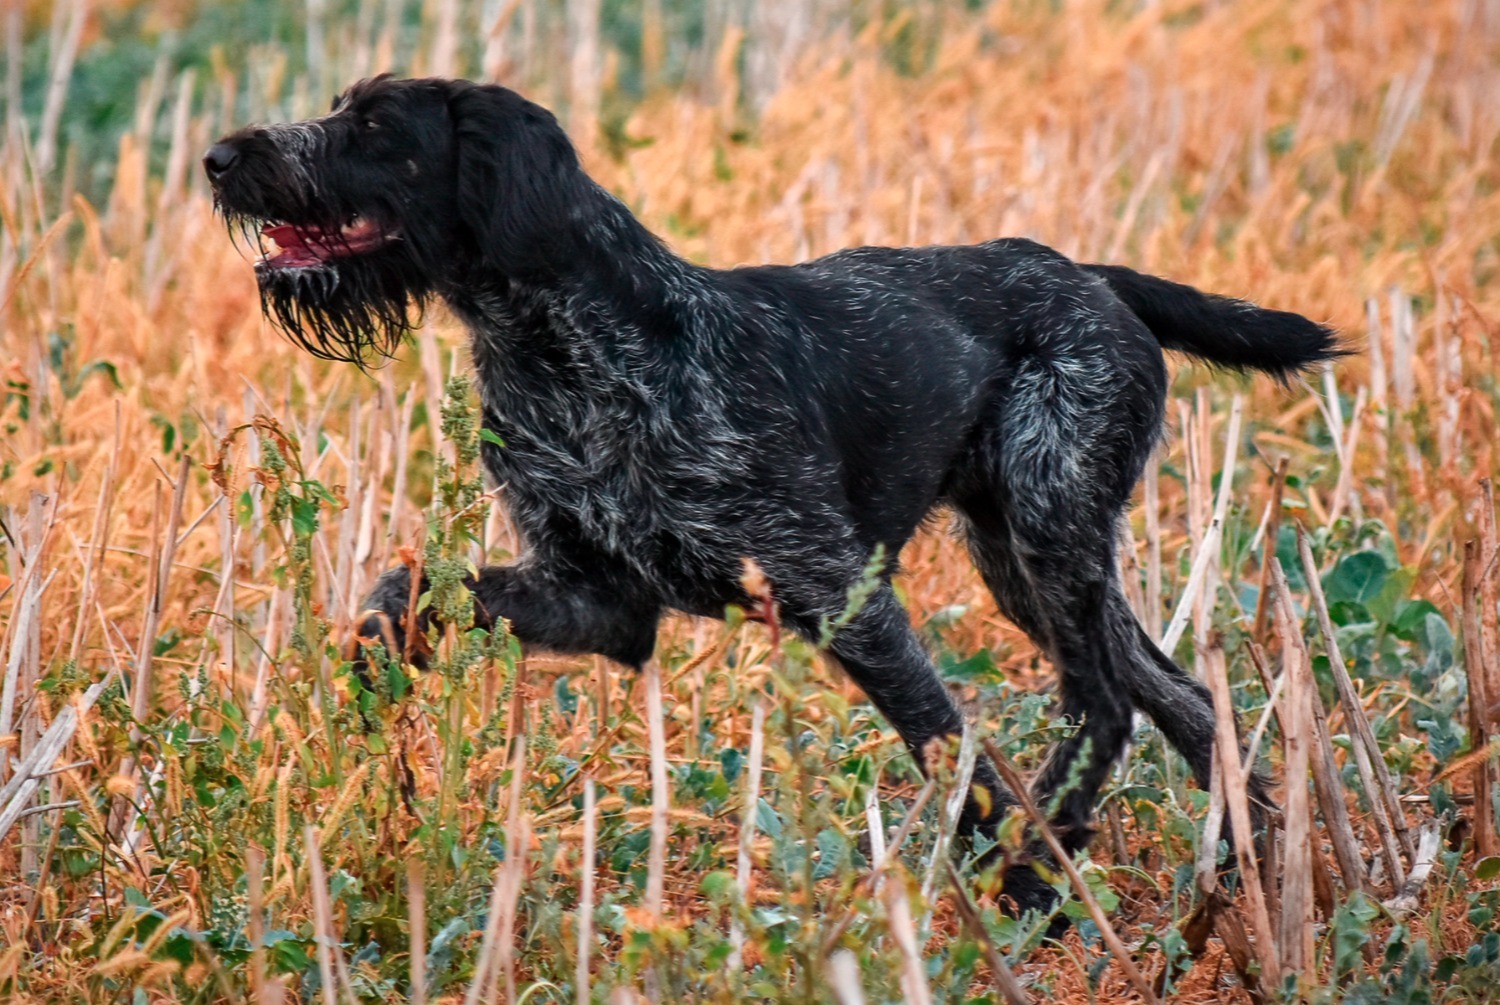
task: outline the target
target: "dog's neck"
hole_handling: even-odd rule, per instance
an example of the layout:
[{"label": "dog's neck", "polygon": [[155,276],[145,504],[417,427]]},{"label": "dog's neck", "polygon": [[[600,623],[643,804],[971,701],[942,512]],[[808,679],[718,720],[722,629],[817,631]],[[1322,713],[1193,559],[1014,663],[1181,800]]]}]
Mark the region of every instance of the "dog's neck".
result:
[{"label": "dog's neck", "polygon": [[479,338],[504,328],[530,340],[545,332],[547,340],[574,335],[593,341],[674,340],[699,330],[692,317],[717,293],[705,270],[674,254],[616,198],[579,170],[567,214],[547,234],[536,235],[526,261],[510,263],[485,259],[445,293],[445,298]]}]

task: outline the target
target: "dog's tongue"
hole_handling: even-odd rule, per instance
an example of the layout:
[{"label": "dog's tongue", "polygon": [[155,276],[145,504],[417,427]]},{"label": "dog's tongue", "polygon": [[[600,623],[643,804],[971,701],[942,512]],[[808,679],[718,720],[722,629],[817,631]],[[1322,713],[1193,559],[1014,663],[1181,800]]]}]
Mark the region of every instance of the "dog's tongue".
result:
[{"label": "dog's tongue", "polygon": [[262,228],[263,236],[275,242],[276,248],[275,252],[266,256],[263,261],[266,265],[278,268],[290,268],[316,266],[324,262],[328,256],[327,250],[319,241],[320,231],[296,227],[290,224],[268,225]]},{"label": "dog's tongue", "polygon": [[353,222],[334,232],[315,226],[298,226],[291,224],[267,224],[262,227],[261,234],[275,243],[275,252],[264,257],[263,264],[280,268],[313,266],[335,259],[374,251],[395,238],[370,221],[357,217]]},{"label": "dog's tongue", "polygon": [[268,225],[262,227],[262,235],[274,241],[282,250],[289,250],[307,248],[307,243],[299,233],[297,228],[289,224],[275,225]]}]

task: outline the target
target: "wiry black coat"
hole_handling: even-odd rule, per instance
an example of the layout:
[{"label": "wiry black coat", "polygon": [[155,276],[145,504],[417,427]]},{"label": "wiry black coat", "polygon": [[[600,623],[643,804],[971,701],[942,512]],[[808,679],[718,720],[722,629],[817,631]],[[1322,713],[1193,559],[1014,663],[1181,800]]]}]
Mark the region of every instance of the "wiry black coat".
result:
[{"label": "wiry black coat", "polygon": [[[245,130],[219,143],[204,158],[221,209],[233,222],[271,225],[294,248],[257,265],[267,312],[311,351],[345,359],[395,347],[411,306],[442,299],[469,328],[486,425],[504,440],[483,455],[526,545],[518,564],[484,568],[473,587],[485,617],[504,616],[523,643],[640,665],[650,657],[663,610],[719,617],[728,603],[745,603],[741,559],[751,557],[766,571],[785,623],[809,636],[840,610],[877,546],[893,557],[936,506],[959,514],[976,564],[1003,610],[1053,659],[1061,679],[1062,711],[1080,727],[1054,751],[1036,784],[1043,794],[1058,789],[1083,751],[1057,821],[1075,847],[1087,841],[1093,796],[1128,738],[1132,708],[1143,710],[1207,780],[1214,718],[1206,690],[1155,647],[1127,608],[1114,561],[1118,521],[1162,429],[1167,382],[1162,347],[1284,376],[1338,354],[1331,332],[1297,315],[1268,311],[1116,267],[1081,266],[1032,241],[1009,239],[969,247],[856,248],[797,265],[713,270],[679,259],[585,173],[552,115],[503,88],[453,81],[376,79],[354,86],[322,120]],[[887,581],[831,645],[832,653],[913,748],[960,728],[960,717]],[[399,626],[410,591],[404,568],[383,576],[368,603]],[[1011,870],[1006,889],[1023,907],[1045,905],[1051,892],[1030,870]],[[975,776],[994,796],[991,818],[1012,801],[986,763]],[[971,798],[968,825],[985,815]]]}]

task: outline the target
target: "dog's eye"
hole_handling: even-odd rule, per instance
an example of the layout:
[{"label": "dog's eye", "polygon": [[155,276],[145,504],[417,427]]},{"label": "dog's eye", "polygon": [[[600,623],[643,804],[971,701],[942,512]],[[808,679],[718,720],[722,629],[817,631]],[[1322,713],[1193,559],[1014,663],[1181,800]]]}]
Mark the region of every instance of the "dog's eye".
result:
[{"label": "dog's eye", "polygon": [[361,129],[365,132],[372,132],[378,130],[380,127],[377,121],[369,117],[361,118],[360,125]]}]

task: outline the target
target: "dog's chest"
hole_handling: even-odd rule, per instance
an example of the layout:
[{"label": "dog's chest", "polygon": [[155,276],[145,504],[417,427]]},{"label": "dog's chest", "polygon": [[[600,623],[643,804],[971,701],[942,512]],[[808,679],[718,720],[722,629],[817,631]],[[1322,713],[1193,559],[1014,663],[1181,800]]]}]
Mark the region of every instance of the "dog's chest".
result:
[{"label": "dog's chest", "polygon": [[555,304],[527,312],[510,303],[492,305],[470,326],[485,423],[503,442],[484,444],[485,465],[500,486],[512,515],[532,544],[569,537],[658,575],[665,565],[701,565],[730,542],[718,541],[727,525],[722,510],[731,505],[735,486],[743,485],[748,442],[732,428],[725,404],[706,381],[621,343],[622,331],[601,332]]}]

